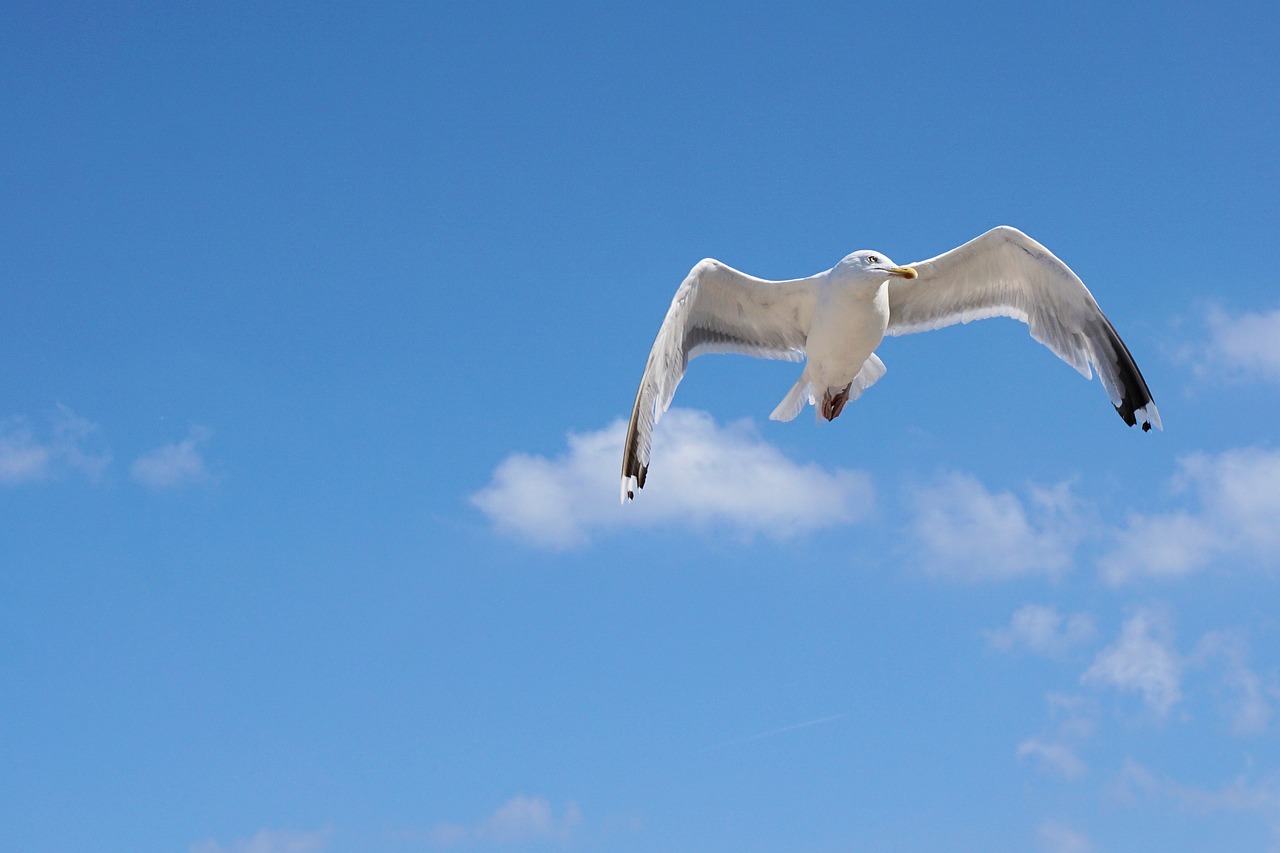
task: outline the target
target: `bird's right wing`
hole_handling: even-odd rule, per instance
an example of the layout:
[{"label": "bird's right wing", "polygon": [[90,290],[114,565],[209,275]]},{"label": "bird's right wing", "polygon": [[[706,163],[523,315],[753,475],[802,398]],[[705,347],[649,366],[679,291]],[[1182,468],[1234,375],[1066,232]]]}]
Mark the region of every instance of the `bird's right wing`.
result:
[{"label": "bird's right wing", "polygon": [[789,361],[803,361],[807,336],[817,298],[816,277],[784,281],[770,281],[749,276],[710,258],[697,264],[678,288],[651,350],[635,400],[624,447],[620,494],[624,503],[644,484],[649,463],[652,432],[662,414],[667,410],[691,359],[705,353],[728,352]]}]

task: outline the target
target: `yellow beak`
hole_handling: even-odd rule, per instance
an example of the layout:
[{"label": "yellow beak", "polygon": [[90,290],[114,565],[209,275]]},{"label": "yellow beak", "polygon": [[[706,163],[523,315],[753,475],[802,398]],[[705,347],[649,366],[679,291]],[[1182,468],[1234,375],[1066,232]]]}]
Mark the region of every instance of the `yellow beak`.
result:
[{"label": "yellow beak", "polygon": [[918,275],[916,270],[911,267],[908,266],[904,267],[892,267],[887,269],[891,274],[901,276],[907,279],[915,279]]}]

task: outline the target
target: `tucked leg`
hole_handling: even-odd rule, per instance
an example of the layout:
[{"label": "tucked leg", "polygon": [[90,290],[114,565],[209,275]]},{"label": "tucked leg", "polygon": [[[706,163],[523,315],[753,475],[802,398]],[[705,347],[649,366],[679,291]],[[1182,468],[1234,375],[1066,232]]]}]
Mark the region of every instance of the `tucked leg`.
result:
[{"label": "tucked leg", "polygon": [[837,393],[833,395],[829,388],[824,394],[821,411],[824,418],[830,421],[835,419],[841,412],[849,400],[852,382]]}]

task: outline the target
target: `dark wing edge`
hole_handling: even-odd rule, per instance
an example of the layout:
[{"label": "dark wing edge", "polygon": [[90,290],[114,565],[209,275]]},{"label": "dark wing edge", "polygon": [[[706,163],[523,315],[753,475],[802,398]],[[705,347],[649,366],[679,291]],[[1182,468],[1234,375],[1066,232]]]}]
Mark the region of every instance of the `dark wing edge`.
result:
[{"label": "dark wing edge", "polygon": [[647,422],[644,427],[645,433],[651,433],[654,422],[653,406],[644,407],[642,403],[646,388],[643,382],[638,390],[631,414],[624,445],[622,472],[621,500],[625,504],[627,500],[634,498],[636,490],[644,488],[648,469],[648,459],[641,460],[640,422],[643,414],[647,414]]},{"label": "dark wing edge", "polygon": [[1109,319],[1099,311],[1100,320],[1105,327],[1105,337],[1112,351],[1112,364],[1114,375],[1107,373],[1100,365],[1099,374],[1105,385],[1110,384],[1108,391],[1116,411],[1128,426],[1133,427],[1141,421],[1141,427],[1144,432],[1150,431],[1152,427],[1163,430],[1161,419],[1146,381],[1133,358],[1127,346],[1117,333]]}]

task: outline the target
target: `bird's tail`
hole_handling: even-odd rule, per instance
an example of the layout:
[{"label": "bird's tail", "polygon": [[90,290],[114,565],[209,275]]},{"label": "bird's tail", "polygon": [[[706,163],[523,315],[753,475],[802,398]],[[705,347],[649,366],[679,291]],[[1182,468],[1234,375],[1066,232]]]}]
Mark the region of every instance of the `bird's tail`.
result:
[{"label": "bird's tail", "polygon": [[[806,368],[796,383],[770,415],[770,419],[778,421],[790,421],[796,417],[807,403],[817,405],[818,402]],[[868,388],[885,375],[886,366],[873,351],[867,359],[847,389],[843,389],[848,396],[841,404],[855,400]],[[820,421],[823,412],[819,409],[816,414]],[[826,393],[830,394],[832,390],[828,389]],[[839,414],[838,408],[835,414]]]},{"label": "bird's tail", "polygon": [[813,388],[806,371],[802,373],[799,379],[770,415],[770,419],[784,422],[793,420],[808,403],[814,403]]}]

